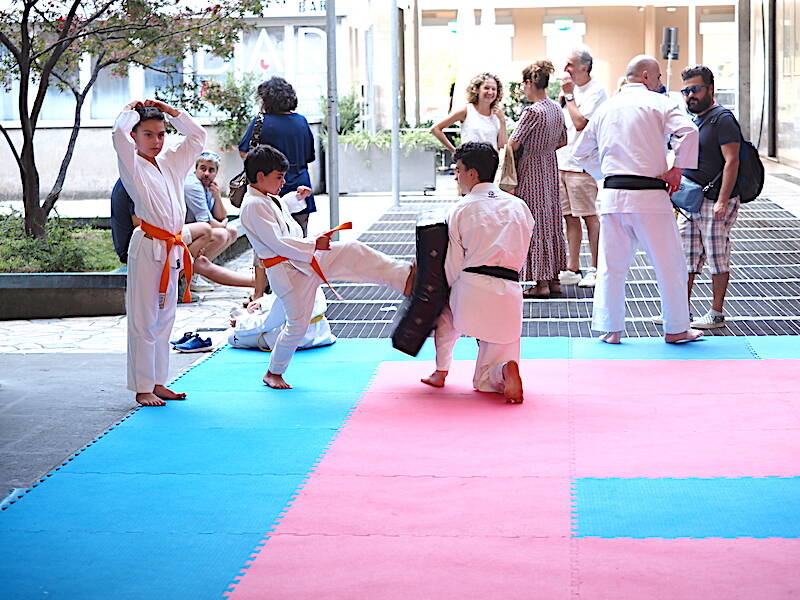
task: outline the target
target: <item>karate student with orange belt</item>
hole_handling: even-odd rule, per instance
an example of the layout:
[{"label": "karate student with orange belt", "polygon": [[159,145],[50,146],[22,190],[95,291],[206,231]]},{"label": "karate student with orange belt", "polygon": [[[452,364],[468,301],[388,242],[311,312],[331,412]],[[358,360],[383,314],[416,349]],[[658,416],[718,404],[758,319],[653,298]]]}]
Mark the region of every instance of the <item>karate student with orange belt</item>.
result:
[{"label": "karate student with orange belt", "polygon": [[[128,388],[135,392],[137,403],[148,406],[163,406],[166,400],[180,400],[186,397],[165,387],[169,358],[169,340],[175,316],[178,272],[182,269],[191,277],[191,258],[181,236],[186,211],[183,195],[184,179],[203,149],[206,137],[205,130],[187,114],[157,100],[133,101],[120,113],[112,130],[113,145],[117,154],[120,179],[134,202],[141,225],[134,230],[129,246],[126,303],[128,331]],[[185,139],[176,147],[162,152],[166,135],[165,116]]]},{"label": "karate student with orange belt", "polygon": [[293,218],[286,202],[300,200],[312,191],[302,187],[280,199],[277,195],[282,187],[289,163],[281,152],[267,145],[261,145],[249,151],[244,162],[249,188],[240,210],[240,220],[257,257],[265,264],[271,289],[283,302],[286,313],[286,323],[278,336],[271,354],[269,367],[263,378],[264,384],[276,389],[291,389],[283,376],[299,343],[305,335],[313,308],[317,288],[325,281],[340,280],[385,284],[406,295],[410,294],[413,272],[411,263],[395,260],[357,241],[345,242],[330,242],[331,231],[316,237],[304,238],[301,228]]}]

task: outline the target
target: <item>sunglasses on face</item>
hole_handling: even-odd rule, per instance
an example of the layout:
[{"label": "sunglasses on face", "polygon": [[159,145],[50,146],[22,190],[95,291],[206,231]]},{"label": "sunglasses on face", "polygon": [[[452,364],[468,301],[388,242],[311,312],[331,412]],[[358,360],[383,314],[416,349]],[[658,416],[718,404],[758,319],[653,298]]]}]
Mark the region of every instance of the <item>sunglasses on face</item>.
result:
[{"label": "sunglasses on face", "polygon": [[695,94],[699,93],[701,89],[709,87],[709,86],[702,84],[698,84],[696,85],[688,86],[680,90],[683,95],[687,97],[691,94]]}]

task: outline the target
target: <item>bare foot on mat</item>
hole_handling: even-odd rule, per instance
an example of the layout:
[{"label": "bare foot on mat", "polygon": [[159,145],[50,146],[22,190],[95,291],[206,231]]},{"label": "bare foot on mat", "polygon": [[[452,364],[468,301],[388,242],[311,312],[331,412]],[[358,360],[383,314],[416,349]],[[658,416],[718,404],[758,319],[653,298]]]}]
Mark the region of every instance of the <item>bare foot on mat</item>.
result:
[{"label": "bare foot on mat", "polygon": [[670,343],[674,344],[679,343],[687,343],[697,341],[702,338],[704,334],[701,330],[689,329],[690,330],[675,334],[665,334],[664,338],[666,343]]},{"label": "bare foot on mat", "polygon": [[608,332],[598,337],[598,339],[606,343],[611,344],[620,344],[621,333],[619,330],[614,332]]},{"label": "bare foot on mat", "polygon": [[509,361],[503,366],[504,386],[504,391],[503,395],[508,403],[522,403],[524,399],[523,394],[522,380],[519,371],[519,367],[517,361]]},{"label": "bare foot on mat", "polygon": [[184,393],[176,393],[162,385],[155,385],[153,392],[154,395],[163,400],[183,400],[188,396]]},{"label": "bare foot on mat", "polygon": [[435,370],[429,377],[419,380],[424,383],[433,387],[442,388],[445,384],[445,380],[448,374],[448,371]]},{"label": "bare foot on mat", "polygon": [[165,406],[166,402],[158,397],[152,393],[137,393],[135,398],[137,403],[143,406]]},{"label": "bare foot on mat", "polygon": [[262,380],[268,387],[275,389],[292,389],[292,386],[288,384],[280,374],[275,374],[268,371],[265,375]]}]

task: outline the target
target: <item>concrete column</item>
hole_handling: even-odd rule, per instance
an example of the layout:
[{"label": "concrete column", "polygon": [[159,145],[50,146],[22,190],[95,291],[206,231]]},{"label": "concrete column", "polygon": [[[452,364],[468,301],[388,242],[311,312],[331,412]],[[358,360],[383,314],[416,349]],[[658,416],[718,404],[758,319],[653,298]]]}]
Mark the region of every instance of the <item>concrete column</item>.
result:
[{"label": "concrete column", "polygon": [[738,119],[745,139],[752,140],[751,123],[751,7],[751,0],[738,0],[736,7],[736,20],[738,28],[738,84],[737,105]]},{"label": "concrete column", "polygon": [[656,16],[655,7],[652,5],[646,5],[644,13],[644,21],[645,29],[643,53],[656,57],[660,56],[659,48],[660,44],[658,33],[656,30]]}]

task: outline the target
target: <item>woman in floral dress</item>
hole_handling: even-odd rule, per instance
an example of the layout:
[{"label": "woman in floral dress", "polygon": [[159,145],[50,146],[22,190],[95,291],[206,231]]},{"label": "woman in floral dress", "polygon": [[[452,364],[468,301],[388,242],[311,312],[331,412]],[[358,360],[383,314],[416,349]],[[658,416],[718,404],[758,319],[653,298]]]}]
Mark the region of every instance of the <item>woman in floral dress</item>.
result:
[{"label": "woman in floral dress", "polygon": [[549,60],[540,60],[523,69],[523,90],[531,105],[525,108],[509,142],[509,147],[515,151],[522,146],[522,155],[517,164],[517,182],[516,195],[524,200],[530,209],[535,221],[528,257],[521,273],[521,281],[536,281],[536,285],[523,292],[526,297],[545,298],[560,291],[558,273],[566,268],[566,245],[563,229],[562,209],[559,200],[558,169],[555,150],[567,144],[566,126],[561,108],[546,96],[550,75],[555,71]]}]

